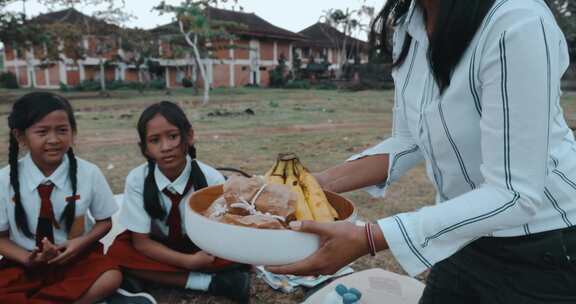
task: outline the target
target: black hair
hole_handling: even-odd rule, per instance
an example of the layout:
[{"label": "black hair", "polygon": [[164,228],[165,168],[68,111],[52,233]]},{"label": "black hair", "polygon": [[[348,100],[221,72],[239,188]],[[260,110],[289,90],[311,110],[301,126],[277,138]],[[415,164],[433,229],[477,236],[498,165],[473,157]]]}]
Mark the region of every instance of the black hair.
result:
[{"label": "black hair", "polygon": [[177,104],[167,101],[163,101],[152,105],[144,110],[139,119],[137,126],[140,141],[139,145],[141,152],[148,162],[148,172],[144,182],[144,205],[145,209],[152,219],[164,219],[168,213],[160,205],[159,191],[154,177],[155,161],[147,155],[146,150],[147,123],[157,115],[161,115],[171,124],[177,127],[180,132],[181,144],[183,151],[189,155],[192,160],[192,168],[189,179],[192,179],[195,190],[206,187],[206,181],[196,161],[196,149],[194,145],[190,145],[188,138],[189,134],[192,129],[192,126],[183,110]]},{"label": "black hair", "polygon": [[[439,6],[438,14],[427,52],[428,59],[434,78],[442,93],[449,87],[453,71],[462,58],[487,14],[496,0],[442,0],[437,2]],[[388,33],[390,25],[395,26],[404,18],[411,18],[407,14],[413,1],[420,0],[389,0],[372,24],[370,36],[370,42],[373,48],[388,56],[392,55]],[[393,63],[394,68],[403,64],[409,52],[412,42],[412,37],[407,34],[400,53]]]},{"label": "black hair", "polygon": [[[64,110],[67,114],[69,123],[74,133],[78,130],[72,107],[68,100],[58,95],[47,92],[33,92],[20,97],[13,105],[12,110],[8,118],[8,123],[10,131],[9,156],[10,176],[10,182],[15,194],[14,198],[15,208],[15,218],[18,229],[27,237],[31,238],[35,235],[31,232],[21,198],[20,189],[18,164],[19,146],[18,140],[14,134],[14,130],[17,130],[23,134],[27,129],[42,119],[53,111]],[[66,152],[69,159],[69,177],[71,181],[73,193],[71,197],[75,197],[77,192],[77,163],[72,147]],[[70,231],[75,217],[75,200],[68,201],[60,220],[65,220],[66,231]]]}]

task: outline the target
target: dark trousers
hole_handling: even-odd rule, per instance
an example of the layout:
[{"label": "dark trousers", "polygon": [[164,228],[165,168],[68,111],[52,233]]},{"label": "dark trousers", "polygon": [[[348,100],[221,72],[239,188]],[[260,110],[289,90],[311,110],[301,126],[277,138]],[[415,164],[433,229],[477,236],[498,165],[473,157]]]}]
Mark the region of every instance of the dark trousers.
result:
[{"label": "dark trousers", "polygon": [[427,280],[427,284],[419,304],[535,304],[576,303],[576,227],[540,233],[527,236],[502,238],[488,237],[479,239],[465,247],[449,258],[433,266]]}]

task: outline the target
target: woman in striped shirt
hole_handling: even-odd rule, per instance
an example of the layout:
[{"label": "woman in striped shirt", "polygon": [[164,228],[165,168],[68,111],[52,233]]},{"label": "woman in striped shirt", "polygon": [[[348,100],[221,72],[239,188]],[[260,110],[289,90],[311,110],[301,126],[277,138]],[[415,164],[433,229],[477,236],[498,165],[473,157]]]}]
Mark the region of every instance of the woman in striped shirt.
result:
[{"label": "woman in striped shirt", "polygon": [[437,192],[436,205],[382,219],[367,230],[343,223],[332,224],[300,223],[293,228],[320,234],[323,238],[321,249],[314,255],[294,265],[270,268],[273,272],[303,274],[332,273],[344,265],[370,252],[389,249],[407,273],[414,276],[431,269],[421,303],[576,303],[576,206],[576,146],[573,134],[566,124],[560,104],[560,79],[570,63],[566,40],[545,0],[388,0],[373,27],[374,40],[381,51],[387,50],[386,24],[391,21],[394,25],[393,45],[395,96],[393,131],[390,138],[337,166],[316,175],[326,189],[343,192],[366,187],[371,194],[382,197],[389,185],[421,161],[425,161],[428,175]]}]

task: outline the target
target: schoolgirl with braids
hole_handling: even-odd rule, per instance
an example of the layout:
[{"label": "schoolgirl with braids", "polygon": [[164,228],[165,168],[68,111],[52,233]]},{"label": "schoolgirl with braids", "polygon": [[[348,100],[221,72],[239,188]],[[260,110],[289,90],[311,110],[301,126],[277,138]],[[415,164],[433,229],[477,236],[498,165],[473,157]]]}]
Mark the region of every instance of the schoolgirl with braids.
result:
[{"label": "schoolgirl with braids", "polygon": [[[0,171],[0,254],[4,257],[0,262],[0,303],[94,303],[113,293],[121,283],[122,276],[115,262],[104,255],[99,240],[111,229],[111,217],[118,209],[110,188],[100,170],[94,165],[75,156],[72,146],[77,129],[72,107],[66,99],[51,93],[36,92],[24,95],[15,102],[8,118],[8,126],[10,130],[9,165]],[[26,153],[20,159],[20,151]]]},{"label": "schoolgirl with braids", "polygon": [[[120,223],[128,230],[118,236],[109,250],[108,255],[114,258],[129,277],[194,290],[205,291],[213,295],[226,297],[241,302],[248,300],[250,285],[249,276],[243,266],[216,258],[198,249],[187,236],[184,230],[184,217],[185,203],[183,199],[187,194],[211,185],[223,184],[225,178],[215,169],[197,159],[193,129],[183,110],[177,105],[171,102],[165,101],[151,105],[144,110],[138,121],[139,146],[147,162],[132,170],[126,179],[123,205],[120,215]],[[210,233],[204,230],[194,233]]]}]

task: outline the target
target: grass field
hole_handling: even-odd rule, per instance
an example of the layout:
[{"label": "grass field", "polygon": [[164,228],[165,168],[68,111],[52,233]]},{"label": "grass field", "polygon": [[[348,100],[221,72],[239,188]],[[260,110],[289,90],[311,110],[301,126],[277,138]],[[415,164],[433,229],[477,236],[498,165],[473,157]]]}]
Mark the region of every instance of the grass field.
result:
[{"label": "grass field", "polygon": [[[144,161],[137,146],[137,133],[135,127],[138,116],[147,105],[162,100],[169,100],[179,103],[186,111],[194,126],[199,159],[214,166],[235,167],[251,173],[261,174],[272,165],[277,154],[283,152],[296,152],[307,167],[314,171],[338,164],[351,155],[379,142],[390,134],[393,91],[369,91],[354,93],[333,91],[299,90],[246,89],[222,90],[213,91],[211,104],[200,106],[198,97],[185,90],[176,90],[167,95],[162,92],[140,94],[136,92],[114,92],[111,98],[100,98],[94,93],[73,93],[68,94],[76,111],[79,127],[76,143],[77,155],[97,164],[101,167],[115,193],[122,193],[125,177],[130,170]],[[359,191],[345,194],[358,205],[361,220],[374,220],[401,212],[412,210],[432,202],[434,194],[433,189],[426,179],[423,166],[419,166],[410,172],[398,183],[392,187],[385,199],[374,199]],[[255,278],[253,282],[252,303],[297,303],[303,300],[304,294],[302,290],[292,294],[283,294],[272,290],[262,281]],[[151,291],[161,303],[228,303],[221,299],[167,288],[155,288]],[[10,101],[25,91],[0,91],[0,119],[4,127],[0,128],[0,152],[0,163],[3,167],[7,162],[7,135],[6,119],[10,108]],[[352,267],[358,270],[375,267],[401,272],[400,268],[389,253],[382,253],[373,258],[361,258]],[[576,95],[569,94],[562,100],[569,121],[576,120]]]}]

